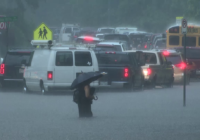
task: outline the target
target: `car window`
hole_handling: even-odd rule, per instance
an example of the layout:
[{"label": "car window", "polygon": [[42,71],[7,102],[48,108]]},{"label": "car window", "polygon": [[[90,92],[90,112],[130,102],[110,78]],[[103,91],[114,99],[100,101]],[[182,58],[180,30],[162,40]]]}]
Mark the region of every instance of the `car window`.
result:
[{"label": "car window", "polygon": [[98,63],[101,64],[113,64],[111,65],[124,64],[122,65],[126,64],[130,64],[129,57],[127,54],[97,54]]},{"label": "car window", "polygon": [[57,52],[56,55],[56,66],[73,66],[73,59],[72,52]]},{"label": "car window", "polygon": [[89,52],[80,52],[76,51],[75,54],[75,65],[78,66],[92,66],[93,64],[92,65],[92,60],[91,53]]},{"label": "car window", "polygon": [[145,60],[146,64],[157,64],[157,59],[155,54],[153,53],[145,53]]},{"label": "car window", "polygon": [[169,45],[179,45],[179,36],[169,36]]},{"label": "car window", "polygon": [[182,61],[182,59],[180,55],[169,55],[164,57],[168,60],[166,61],[172,62],[172,64],[180,64]]},{"label": "car window", "polygon": [[70,28],[66,28],[65,31],[65,33],[72,33],[72,29]]},{"label": "car window", "polygon": [[22,65],[22,61],[23,63],[24,61],[26,66],[30,66],[31,60],[33,53],[34,52],[8,52],[5,59],[4,63],[7,65],[15,65],[19,66],[17,65]]}]

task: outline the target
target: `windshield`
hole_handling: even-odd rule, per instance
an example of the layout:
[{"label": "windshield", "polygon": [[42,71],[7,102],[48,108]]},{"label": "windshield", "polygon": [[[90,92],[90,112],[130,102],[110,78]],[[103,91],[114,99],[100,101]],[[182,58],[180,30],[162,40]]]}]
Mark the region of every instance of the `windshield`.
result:
[{"label": "windshield", "polygon": [[30,63],[32,53],[28,52],[10,52],[8,53],[7,54],[5,60],[5,62],[3,62],[7,65],[10,65],[21,66],[22,64],[22,62],[26,62],[24,63],[23,64],[25,64],[27,67]]},{"label": "windshield", "polygon": [[172,64],[180,64],[182,61],[182,59],[180,55],[169,55],[164,57],[168,60],[166,61],[172,62]]},{"label": "windshield", "polygon": [[98,63],[101,65],[102,64],[109,64],[116,65],[121,64],[119,65],[124,64],[122,65],[126,64],[130,64],[129,58],[128,55],[124,54],[97,54]]},{"label": "windshield", "polygon": [[122,51],[122,50],[121,46],[117,45],[113,46],[106,46],[102,45],[102,46],[99,45],[95,47],[95,50],[98,51]]}]

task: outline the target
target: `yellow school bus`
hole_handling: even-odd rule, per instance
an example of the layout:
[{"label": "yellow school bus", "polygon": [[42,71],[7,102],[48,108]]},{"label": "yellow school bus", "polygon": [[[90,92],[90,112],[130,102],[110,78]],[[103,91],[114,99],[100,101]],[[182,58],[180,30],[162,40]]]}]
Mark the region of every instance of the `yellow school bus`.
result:
[{"label": "yellow school bus", "polygon": [[[170,27],[166,32],[166,39],[167,37],[166,44],[167,48],[171,48],[180,47],[184,46],[184,35],[182,33],[181,29],[182,27],[177,25],[177,26]],[[200,47],[200,26],[192,26],[188,25],[187,29],[186,40],[186,46],[189,47]]]}]

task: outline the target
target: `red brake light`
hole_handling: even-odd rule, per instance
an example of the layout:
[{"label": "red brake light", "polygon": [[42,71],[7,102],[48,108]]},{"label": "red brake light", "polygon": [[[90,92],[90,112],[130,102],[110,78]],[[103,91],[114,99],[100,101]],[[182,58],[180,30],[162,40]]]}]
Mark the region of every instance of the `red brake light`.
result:
[{"label": "red brake light", "polygon": [[148,69],[144,69],[143,72],[145,76],[147,76],[151,75],[152,71],[149,67]]},{"label": "red brake light", "polygon": [[170,53],[167,51],[163,51],[163,55],[168,56]]},{"label": "red brake light", "polygon": [[84,37],[85,42],[86,41],[90,41],[88,42],[93,41],[93,37],[88,36]]},{"label": "red brake light", "polygon": [[126,68],[124,70],[124,76],[125,78],[129,77],[129,70],[130,69]]},{"label": "red brake light", "polygon": [[174,65],[177,67],[183,70],[186,69],[187,65],[183,62],[179,64]]},{"label": "red brake light", "polygon": [[5,64],[1,64],[0,70],[0,74],[4,74],[5,72]]},{"label": "red brake light", "polygon": [[152,72],[150,68],[148,68],[147,71],[147,75],[151,75]]},{"label": "red brake light", "polygon": [[146,49],[147,48],[147,44],[145,44],[144,48]]},{"label": "red brake light", "polygon": [[48,80],[52,80],[53,78],[53,72],[49,71],[48,70],[47,77]]}]

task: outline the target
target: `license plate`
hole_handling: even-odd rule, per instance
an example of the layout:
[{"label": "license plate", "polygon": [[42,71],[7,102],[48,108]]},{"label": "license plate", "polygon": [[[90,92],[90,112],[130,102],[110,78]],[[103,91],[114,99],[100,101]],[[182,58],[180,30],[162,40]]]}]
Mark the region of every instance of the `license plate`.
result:
[{"label": "license plate", "polygon": [[19,69],[19,73],[24,73],[24,69]]},{"label": "license plate", "polygon": [[100,82],[100,85],[104,86],[109,84],[107,83],[109,82]]}]

